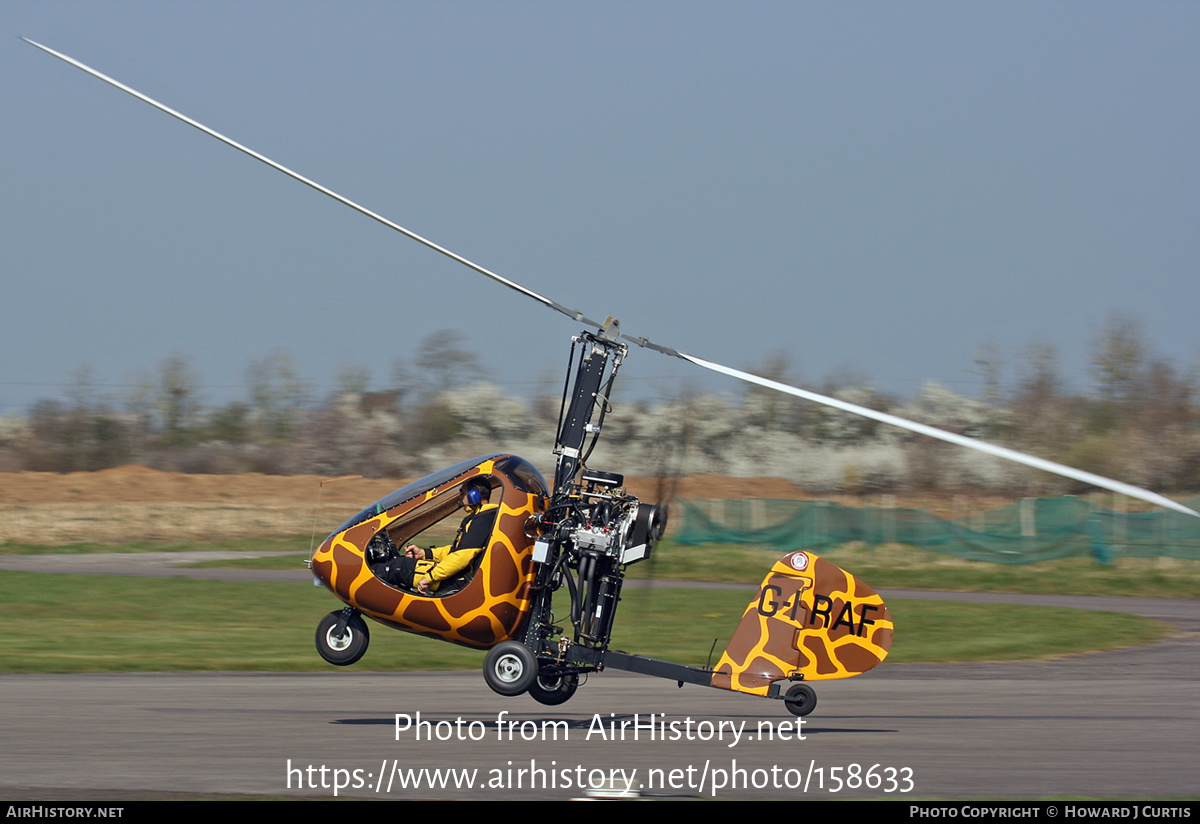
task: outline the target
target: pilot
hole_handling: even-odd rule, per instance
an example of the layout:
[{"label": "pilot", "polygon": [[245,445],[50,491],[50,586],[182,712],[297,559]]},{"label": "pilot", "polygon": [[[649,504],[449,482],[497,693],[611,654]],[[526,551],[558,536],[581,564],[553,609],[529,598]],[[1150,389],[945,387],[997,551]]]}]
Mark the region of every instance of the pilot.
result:
[{"label": "pilot", "polygon": [[414,545],[405,546],[404,557],[397,572],[400,583],[425,595],[435,592],[444,583],[466,570],[474,559],[487,547],[498,512],[498,506],[490,503],[491,487],[485,479],[475,478],[465,483],[460,490],[460,502],[467,512],[452,543],[447,546],[422,549]]}]

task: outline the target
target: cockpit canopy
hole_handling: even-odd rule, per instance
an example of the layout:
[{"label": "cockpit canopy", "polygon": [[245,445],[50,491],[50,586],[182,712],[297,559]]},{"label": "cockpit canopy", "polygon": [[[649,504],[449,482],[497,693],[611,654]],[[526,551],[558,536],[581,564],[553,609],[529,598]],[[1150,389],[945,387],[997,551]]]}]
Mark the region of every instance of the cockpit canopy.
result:
[{"label": "cockpit canopy", "polygon": [[[493,454],[471,459],[423,477],[395,491],[359,512],[336,529],[335,535],[420,497],[437,488],[450,483],[460,477],[465,481],[475,468],[486,461],[495,460],[493,474],[504,474],[514,489],[520,492],[544,496],[548,495],[547,483],[539,470],[526,460],[513,455]],[[417,507],[409,516],[420,512],[426,526],[445,517],[458,507],[457,493],[438,495],[427,503],[433,504],[428,510],[423,506]],[[406,536],[398,538],[395,532],[400,522],[391,525],[388,531],[393,531],[393,539],[399,542],[421,531],[425,525],[408,533],[408,518],[403,518]]]}]

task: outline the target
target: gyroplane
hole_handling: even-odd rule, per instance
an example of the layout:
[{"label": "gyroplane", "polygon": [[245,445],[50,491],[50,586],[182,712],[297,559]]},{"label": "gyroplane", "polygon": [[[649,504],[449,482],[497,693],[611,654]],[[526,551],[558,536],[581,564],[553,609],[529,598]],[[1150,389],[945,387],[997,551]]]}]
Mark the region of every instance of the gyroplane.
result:
[{"label": "gyroplane", "polygon": [[[811,682],[856,676],[878,665],[889,652],[895,626],[881,596],[849,573],[808,551],[789,552],[770,567],[715,667],[688,666],[609,649],[626,569],[649,558],[666,525],[666,510],[629,494],[620,474],[587,465],[608,412],[616,375],[632,344],[738,379],[1200,517],[1200,513],[1148,490],[749,374],[622,332],[613,317],[600,323],[444,248],[60,52],[27,39],[29,43],[451,259],[585,326],[573,339],[554,451],[556,468],[549,482],[531,462],[511,454],[492,454],[473,458],[415,481],[363,509],[324,540],[309,561],[314,577],[345,604],[320,621],[315,641],[322,658],[336,665],[353,665],[366,651],[370,633],[364,616],[381,625],[487,651],[483,676],[493,691],[510,697],[527,693],[545,705],[567,702],[588,673],[614,669],[782,700],[790,713],[806,716],[817,704]],[[464,513],[457,532],[441,547],[414,544]],[[555,612],[555,598],[568,607]]]}]

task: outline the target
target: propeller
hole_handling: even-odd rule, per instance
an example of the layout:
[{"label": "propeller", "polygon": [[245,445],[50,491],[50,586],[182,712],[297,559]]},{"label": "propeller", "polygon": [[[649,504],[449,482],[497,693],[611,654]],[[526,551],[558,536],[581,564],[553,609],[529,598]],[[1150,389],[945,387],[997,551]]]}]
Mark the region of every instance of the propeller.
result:
[{"label": "propeller", "polygon": [[[1164,496],[1138,487],[1013,450],[763,378],[661,345],[644,338],[621,334],[620,338],[631,343],[724,375],[981,452],[1102,488],[1199,518],[1200,513]],[[125,92],[382,224],[479,273],[576,321],[592,327],[605,325],[590,319],[577,309],[571,309],[463,257],[421,236],[200,123],[66,55],[27,38],[22,38],[27,43]]]}]

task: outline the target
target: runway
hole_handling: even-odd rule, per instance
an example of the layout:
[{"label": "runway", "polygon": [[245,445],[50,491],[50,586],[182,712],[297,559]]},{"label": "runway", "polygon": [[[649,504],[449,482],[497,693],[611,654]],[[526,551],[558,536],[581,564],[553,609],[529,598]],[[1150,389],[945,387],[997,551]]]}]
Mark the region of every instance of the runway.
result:
[{"label": "runway", "polygon": [[[594,675],[567,706],[545,709],[527,697],[504,699],[489,692],[478,673],[195,674],[29,675],[0,677],[0,717],[6,744],[0,751],[0,797],[54,799],[226,796],[323,796],[338,795],[387,798],[561,799],[579,795],[579,784],[622,769],[643,792],[702,798],[856,797],[1040,798],[1050,796],[1155,798],[1199,795],[1200,688],[1195,680],[1196,640],[1186,635],[1134,653],[1103,653],[1063,661],[1015,665],[886,665],[860,678],[817,685],[821,703],[797,730],[779,703],[618,673]],[[375,785],[397,766],[474,772],[470,788],[421,786]],[[608,734],[609,723],[635,720],[644,727],[621,738]],[[433,725],[396,732],[398,712]],[[846,784],[875,765],[876,787]]]},{"label": "runway", "polygon": [[568,705],[547,709],[526,696],[507,700],[488,691],[479,673],[358,673],[353,668],[318,674],[141,674],[1,676],[0,798],[57,800],[221,797],[509,799],[564,799],[582,796],[590,784],[615,783],[651,796],[694,798],[1036,799],[1049,797],[1170,798],[1200,796],[1200,683],[1200,603],[1192,601],[919,593],[920,597],[1045,602],[1146,614],[1173,622],[1178,631],[1154,646],[1027,664],[888,665],[851,680],[817,683],[819,707],[799,726],[779,702],[619,673],[593,675]]}]

